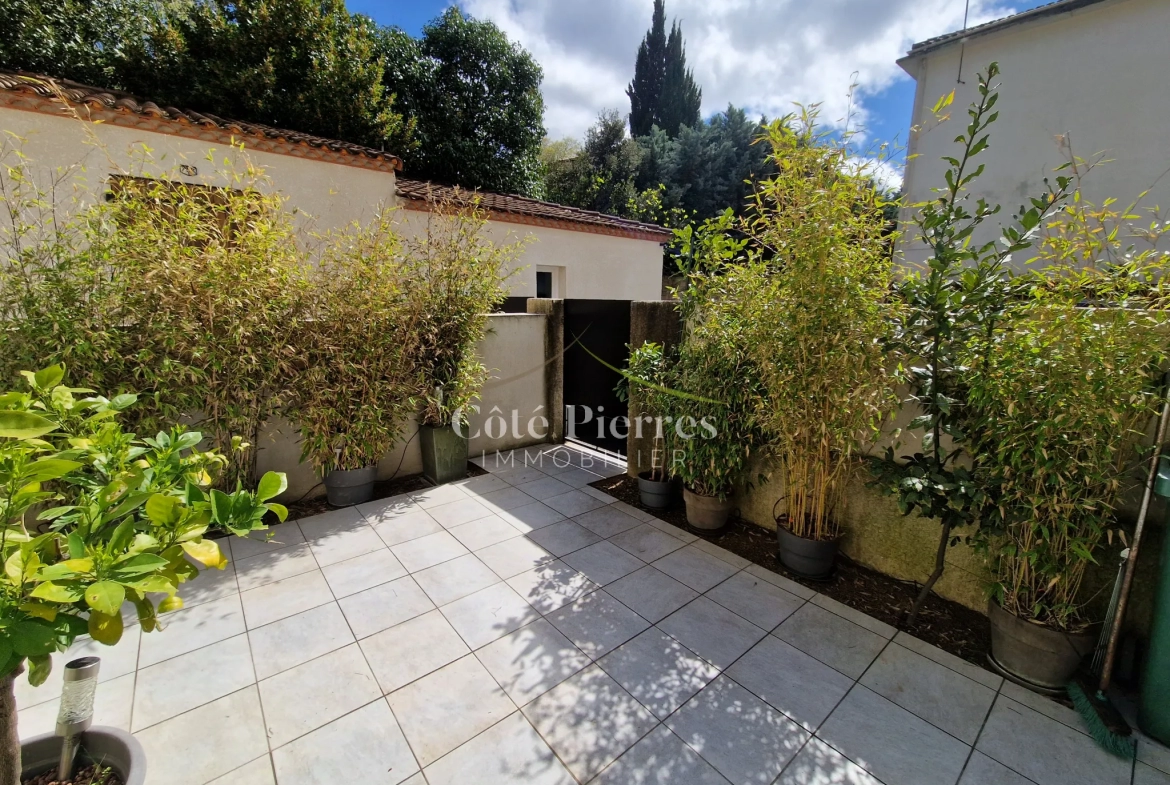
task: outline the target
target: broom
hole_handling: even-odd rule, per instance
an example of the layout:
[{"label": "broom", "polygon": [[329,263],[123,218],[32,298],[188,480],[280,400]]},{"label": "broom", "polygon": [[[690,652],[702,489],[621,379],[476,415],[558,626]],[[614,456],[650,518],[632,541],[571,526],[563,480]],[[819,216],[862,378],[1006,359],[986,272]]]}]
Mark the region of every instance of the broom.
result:
[{"label": "broom", "polygon": [[1145,522],[1148,512],[1170,415],[1170,378],[1168,378],[1153,453],[1151,457],[1145,488],[1131,546],[1125,554],[1110,603],[1108,618],[1094,655],[1092,669],[1100,677],[1095,690],[1087,674],[1079,674],[1067,687],[1068,695],[1095,741],[1109,753],[1131,760],[1137,751],[1131,728],[1106,695],[1111,682],[1120,634],[1133,577]]}]

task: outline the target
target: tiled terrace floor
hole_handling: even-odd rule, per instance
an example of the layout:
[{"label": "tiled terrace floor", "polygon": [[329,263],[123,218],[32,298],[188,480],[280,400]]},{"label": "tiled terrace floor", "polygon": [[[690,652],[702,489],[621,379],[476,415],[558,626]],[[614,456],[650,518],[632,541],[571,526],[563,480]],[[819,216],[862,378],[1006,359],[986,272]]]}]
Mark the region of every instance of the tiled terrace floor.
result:
[{"label": "tiled terrace floor", "polygon": [[[1099,752],[1072,711],[1023,689],[586,487],[597,476],[577,467],[524,468],[519,465],[452,485],[281,525],[272,543],[234,541],[232,565],[190,584],[186,608],[168,617],[165,632],[142,635],[131,626],[117,648],[94,647],[103,659],[97,722],[132,730],[147,750],[151,785],[262,785],[570,783],[884,785],[1170,785],[1170,751],[1143,742],[1135,765]],[[60,676],[35,691],[24,682],[18,696],[23,737],[53,728]]]}]

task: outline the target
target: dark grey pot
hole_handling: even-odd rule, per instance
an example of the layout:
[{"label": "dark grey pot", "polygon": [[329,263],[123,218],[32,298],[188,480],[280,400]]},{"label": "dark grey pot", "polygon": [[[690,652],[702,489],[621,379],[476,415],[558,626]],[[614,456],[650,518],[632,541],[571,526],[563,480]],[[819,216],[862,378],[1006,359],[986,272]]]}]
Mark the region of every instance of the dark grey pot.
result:
[{"label": "dark grey pot", "polygon": [[468,442],[466,436],[461,436],[450,426],[436,426],[424,425],[419,428],[424,478],[435,484],[441,484],[464,478],[467,472]]},{"label": "dark grey pot", "polygon": [[1093,650],[1095,636],[1090,632],[1075,634],[1065,633],[1024,620],[1008,612],[991,599],[988,604],[988,614],[991,624],[991,646],[993,660],[1006,674],[1023,686],[1036,688],[1040,691],[1062,690],[1068,684],[1085,656]]},{"label": "dark grey pot", "polygon": [[839,547],[838,539],[823,541],[813,540],[795,535],[779,522],[777,528],[778,558],[786,568],[799,575],[810,578],[822,578],[828,575],[832,570]]},{"label": "dark grey pot", "polygon": [[684,487],[683,492],[688,524],[697,530],[708,532],[714,532],[722,529],[726,524],[730,515],[734,508],[734,501],[730,498],[721,501],[716,497],[696,494]]},{"label": "dark grey pot", "polygon": [[377,466],[371,466],[353,470],[336,470],[328,472],[324,479],[327,492],[327,499],[330,505],[338,507],[350,506],[366,502],[372,498],[374,486],[377,476]]},{"label": "dark grey pot", "polygon": [[669,479],[660,481],[648,479],[649,472],[644,472],[638,475],[638,484],[642,506],[653,509],[664,509],[672,507],[677,497],[677,484]]},{"label": "dark grey pot", "polygon": [[[75,770],[92,762],[111,768],[119,774],[126,785],[144,785],[146,774],[146,756],[140,743],[131,735],[117,728],[101,726],[93,726],[82,734]],[[21,743],[22,778],[32,777],[58,766],[62,742],[62,738],[52,733],[33,737]]]}]

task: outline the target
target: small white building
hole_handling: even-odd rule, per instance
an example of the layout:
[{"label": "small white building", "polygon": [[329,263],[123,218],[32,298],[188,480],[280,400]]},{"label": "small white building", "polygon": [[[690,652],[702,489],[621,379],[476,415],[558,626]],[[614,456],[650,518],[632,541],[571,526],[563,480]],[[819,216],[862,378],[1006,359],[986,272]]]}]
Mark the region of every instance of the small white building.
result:
[{"label": "small white building", "polygon": [[[451,193],[449,189],[398,177],[402,161],[390,153],[339,141],[167,107],[123,93],[35,75],[0,71],[0,132],[9,145],[17,145],[35,169],[50,178],[55,172],[80,205],[104,195],[110,175],[141,172],[145,149],[150,149],[148,171],[154,176],[212,186],[229,186],[222,170],[224,159],[239,159],[241,144],[249,161],[263,170],[267,182],[284,196],[304,227],[320,232],[370,218],[382,205],[401,206],[404,235],[417,230],[425,220],[428,191]],[[480,203],[489,213],[492,238],[501,241],[528,240],[517,272],[509,280],[511,298],[550,297],[569,299],[631,300],[659,299],[662,291],[662,246],[672,234],[658,226],[523,197],[480,193]],[[512,302],[513,310],[524,310],[520,303]]]},{"label": "small white building", "polygon": [[[1019,14],[915,44],[899,64],[917,83],[903,192],[910,204],[932,199],[932,188],[945,187],[943,155],[955,155],[954,139],[967,124],[966,107],[977,98],[976,74],[995,61],[1001,70],[997,121],[990,127],[990,148],[976,159],[987,169],[971,186],[972,196],[1003,207],[975,241],[996,240],[1000,225],[1043,188],[1043,180],[1068,159],[1068,142],[1074,155],[1088,159],[1103,155],[1108,161],[1089,174],[1083,186],[1086,197],[1097,205],[1112,196],[1124,206],[1150,188],[1143,206],[1170,208],[1170,45],[1170,3],[1165,0],[1060,0]],[[949,121],[938,123],[931,112],[936,101],[954,90]],[[909,262],[922,261],[926,250],[909,235],[903,245]]]}]

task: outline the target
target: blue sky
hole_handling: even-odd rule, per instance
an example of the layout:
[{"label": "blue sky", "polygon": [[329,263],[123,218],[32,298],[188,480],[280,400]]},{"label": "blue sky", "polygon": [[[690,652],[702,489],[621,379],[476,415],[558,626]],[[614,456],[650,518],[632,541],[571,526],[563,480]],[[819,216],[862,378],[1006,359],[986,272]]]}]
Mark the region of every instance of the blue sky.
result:
[{"label": "blue sky", "polygon": [[[729,101],[754,113],[777,116],[791,110],[793,103],[822,103],[821,121],[836,125],[845,116],[851,80],[860,85],[854,99],[871,142],[906,142],[915,85],[893,62],[915,41],[959,29],[966,11],[971,25],[1044,4],[1047,0],[969,0],[933,0],[738,0],[734,3],[708,0],[666,0],[667,19],[678,18],[683,27],[689,62],[703,91],[705,115],[722,110]],[[652,0],[460,0],[460,5],[475,17],[492,19],[513,39],[529,50],[544,67],[545,124],[551,137],[580,136],[602,109],[629,110],[624,88],[632,74],[635,50],[649,22]],[[443,12],[452,0],[348,0],[349,10],[369,15],[382,24],[397,25],[417,36],[426,22]]]}]

